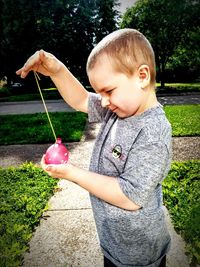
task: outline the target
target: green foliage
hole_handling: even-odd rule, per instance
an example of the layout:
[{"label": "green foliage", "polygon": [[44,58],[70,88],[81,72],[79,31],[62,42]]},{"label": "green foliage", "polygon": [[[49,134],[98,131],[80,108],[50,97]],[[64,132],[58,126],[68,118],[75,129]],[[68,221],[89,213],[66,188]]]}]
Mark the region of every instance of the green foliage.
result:
[{"label": "green foliage", "polygon": [[97,0],[96,3],[97,3],[96,18],[96,24],[95,37],[96,35],[95,42],[98,43],[104,37],[110,33],[117,29],[118,25],[117,26],[117,21],[119,16],[119,12],[116,10],[116,6],[118,6],[119,5],[118,0]]},{"label": "green foliage", "polygon": [[[52,143],[53,137],[46,115],[47,114],[41,113],[39,114],[13,115],[6,115],[0,116],[0,129],[1,133],[0,138],[0,145],[10,144],[43,143]],[[165,106],[164,109],[169,120],[172,126],[173,136],[196,136],[200,135],[200,105],[171,105],[169,106]],[[64,142],[78,141],[81,139],[83,131],[84,131],[87,119],[87,115],[83,113],[79,112],[75,112],[69,113],[60,112],[58,113],[50,113],[50,117],[51,119],[57,136],[61,136]],[[13,129],[12,131],[9,129]]]},{"label": "green foliage", "polygon": [[175,82],[177,83],[166,83],[164,88],[161,88],[161,84],[160,83],[156,83],[157,88],[159,93],[162,92],[169,93],[169,92],[173,94],[173,93],[177,93],[184,92],[182,93],[189,92],[199,92],[200,90],[200,83],[179,83]]},{"label": "green foliage", "polygon": [[[165,72],[166,64],[180,46],[185,48],[188,47],[186,40],[190,36],[195,32],[200,33],[198,24],[200,26],[199,16],[200,6],[198,1],[180,0],[142,0],[138,0],[132,8],[128,9],[123,18],[121,26],[123,28],[127,27],[131,28],[135,28],[142,32],[150,41],[154,49],[158,71],[157,80],[161,82],[163,87],[165,80]],[[193,44],[193,49],[195,48],[199,55],[199,45],[195,46]],[[194,39],[190,39],[194,44]]]},{"label": "green foliage", "polygon": [[166,80],[170,82],[186,82],[195,81],[199,82],[200,80],[200,75],[199,77],[200,69],[200,54],[199,50],[200,42],[200,29],[199,31],[197,30],[194,35],[192,32],[187,38],[187,40],[177,48],[175,52],[169,59],[169,60],[166,65]]},{"label": "green foliage", "polygon": [[[0,133],[1,131],[0,140],[0,145],[16,144],[37,143],[51,143],[54,139],[47,117],[45,113],[39,113],[35,114],[11,115],[4,115],[0,116]],[[86,125],[87,115],[83,113],[79,112],[59,112],[55,113],[50,113],[50,117],[57,136],[61,136],[64,143],[65,142],[69,142],[80,141],[81,138]]]},{"label": "green foliage", "polygon": [[[1,40],[0,45],[0,77],[7,76],[9,81],[17,79],[15,71],[22,66],[28,57],[37,50],[42,48],[52,53],[68,66],[73,73],[84,83],[88,82],[86,79],[85,67],[87,58],[92,48],[95,38],[101,30],[111,31],[116,23],[114,7],[117,0],[102,1],[100,0],[60,0],[51,1],[37,0],[0,0],[0,6],[1,10],[0,17],[0,25],[2,30],[0,33]],[[32,84],[33,81],[30,76],[23,82]]]},{"label": "green foliage", "polygon": [[[25,101],[40,100],[41,102],[41,97],[39,93],[34,93],[22,94],[18,94],[14,95],[13,93],[12,96],[10,92],[7,88],[7,93],[4,94],[4,91],[0,89],[0,102],[14,102]],[[42,93],[45,100],[50,100],[61,99],[61,96],[57,90],[52,90],[51,92],[43,91],[43,93]]]},{"label": "green foliage", "polygon": [[38,225],[40,219],[49,199],[53,192],[53,190],[56,186],[57,180],[51,178],[38,167],[30,163],[26,163],[17,168],[8,168],[6,169],[0,168],[0,211],[0,262],[0,266],[11,267],[20,266],[22,262],[22,255],[28,248],[28,244],[36,225]]},{"label": "green foliage", "polygon": [[173,136],[199,136],[200,134],[200,105],[169,105],[164,107],[164,109],[166,113],[166,115],[172,126],[172,132]]},{"label": "green foliage", "polygon": [[86,73],[85,70],[85,66],[88,55],[93,46],[94,31],[95,23],[94,24],[95,18],[94,16],[95,12],[95,3],[91,0],[61,0],[59,1],[40,1],[39,17],[37,21],[37,26],[39,30],[40,40],[41,45],[45,50],[50,51],[69,67],[72,72],[83,82],[85,82]]},{"label": "green foliage", "polygon": [[0,97],[9,97],[11,94],[8,88],[4,86],[5,87],[1,87],[0,90]]},{"label": "green foliage", "polygon": [[193,257],[192,261],[200,264],[200,194],[199,196],[200,188],[200,161],[189,161],[187,162],[174,162],[170,171],[167,178],[163,181],[163,190],[164,202],[169,210],[175,229],[183,236],[187,243],[187,250]]},{"label": "green foliage", "polygon": [[35,0],[30,1],[24,0],[5,0],[7,1],[1,0],[0,3],[1,11],[0,15],[1,27],[0,58],[1,63],[0,68],[0,76],[7,76],[9,84],[11,79],[15,76],[15,71],[20,64],[25,60],[24,56],[30,55],[30,51],[32,51],[32,47],[35,47],[37,34],[37,30],[34,24],[35,20],[35,14],[37,14],[37,1]]}]

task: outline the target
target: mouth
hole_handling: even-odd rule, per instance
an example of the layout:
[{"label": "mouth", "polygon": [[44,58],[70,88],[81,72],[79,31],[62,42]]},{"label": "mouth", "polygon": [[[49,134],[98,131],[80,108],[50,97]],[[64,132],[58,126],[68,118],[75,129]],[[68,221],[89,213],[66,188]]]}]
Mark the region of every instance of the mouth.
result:
[{"label": "mouth", "polygon": [[117,109],[117,107],[116,107],[112,109],[109,109],[113,112],[115,112]]}]

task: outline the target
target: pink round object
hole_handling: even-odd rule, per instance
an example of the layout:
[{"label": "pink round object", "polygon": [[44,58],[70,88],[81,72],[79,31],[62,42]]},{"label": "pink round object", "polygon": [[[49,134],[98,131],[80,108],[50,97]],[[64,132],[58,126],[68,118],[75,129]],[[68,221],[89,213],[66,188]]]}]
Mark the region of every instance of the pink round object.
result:
[{"label": "pink round object", "polygon": [[47,150],[45,156],[45,163],[48,164],[64,164],[68,162],[69,154],[69,153],[65,145],[63,143],[62,145],[62,140],[61,138],[57,138],[56,141],[56,143],[50,146]]}]

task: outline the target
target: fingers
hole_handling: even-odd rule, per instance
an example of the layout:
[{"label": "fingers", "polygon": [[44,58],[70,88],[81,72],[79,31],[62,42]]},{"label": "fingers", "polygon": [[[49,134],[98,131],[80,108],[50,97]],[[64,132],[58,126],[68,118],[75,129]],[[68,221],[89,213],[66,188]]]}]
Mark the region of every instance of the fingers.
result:
[{"label": "fingers", "polygon": [[41,168],[42,166],[43,170],[48,171],[51,169],[51,166],[47,164],[46,165],[45,158],[45,153],[42,157],[41,162]]},{"label": "fingers", "polygon": [[54,165],[46,164],[45,161],[45,156],[44,154],[41,160],[41,166],[44,171],[47,172],[48,175],[54,178],[62,178],[62,175],[60,173],[59,167],[58,165]]},{"label": "fingers", "polygon": [[18,75],[20,75],[21,78],[25,78],[28,74],[29,72],[33,70],[33,71],[37,71],[37,70],[39,67],[42,61],[43,59],[44,61],[44,56],[45,52],[44,50],[40,50],[40,51],[35,52],[26,62],[23,67],[16,71],[17,76]]}]

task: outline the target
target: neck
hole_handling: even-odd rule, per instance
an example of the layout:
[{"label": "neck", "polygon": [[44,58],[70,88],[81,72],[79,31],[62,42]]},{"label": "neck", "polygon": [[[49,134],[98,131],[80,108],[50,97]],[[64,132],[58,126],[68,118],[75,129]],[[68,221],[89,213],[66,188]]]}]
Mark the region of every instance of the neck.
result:
[{"label": "neck", "polygon": [[158,102],[155,91],[154,87],[153,89],[147,88],[149,89],[145,90],[144,95],[144,101],[143,103],[138,110],[137,113],[138,114],[142,113],[151,108],[158,106],[159,103]]}]

